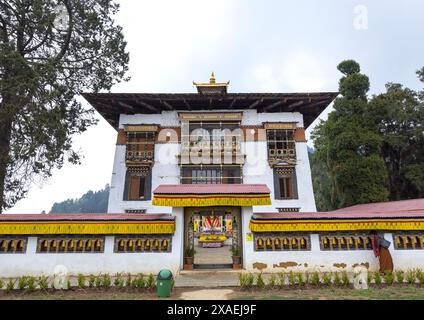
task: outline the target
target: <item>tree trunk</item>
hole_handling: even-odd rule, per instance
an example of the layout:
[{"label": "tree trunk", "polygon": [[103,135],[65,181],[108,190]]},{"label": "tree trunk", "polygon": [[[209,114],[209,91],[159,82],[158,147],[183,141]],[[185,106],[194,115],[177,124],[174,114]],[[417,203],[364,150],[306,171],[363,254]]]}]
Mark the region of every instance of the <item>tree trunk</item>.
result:
[{"label": "tree trunk", "polygon": [[7,116],[0,120],[0,215],[5,205],[5,185],[6,171],[9,160],[10,142],[11,133],[12,127],[12,122],[10,116]]}]

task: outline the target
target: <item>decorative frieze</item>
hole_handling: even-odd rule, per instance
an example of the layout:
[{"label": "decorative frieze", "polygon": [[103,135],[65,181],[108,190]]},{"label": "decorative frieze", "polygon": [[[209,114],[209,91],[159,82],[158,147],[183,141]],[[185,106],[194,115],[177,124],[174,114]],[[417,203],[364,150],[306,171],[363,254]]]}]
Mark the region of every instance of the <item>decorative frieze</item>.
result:
[{"label": "decorative frieze", "polygon": [[279,213],[290,212],[299,212],[300,210],[300,208],[296,207],[298,208],[277,208],[277,209]]},{"label": "decorative frieze", "polygon": [[147,236],[141,235],[129,235],[127,236],[119,236],[115,237],[114,250],[115,253],[120,253],[143,252],[172,252],[172,236],[156,235]]},{"label": "decorative frieze", "polygon": [[8,236],[4,236],[0,238],[0,254],[3,253],[9,254],[20,253],[24,253],[26,252],[27,242],[27,237],[18,237]]},{"label": "decorative frieze", "polygon": [[101,236],[92,236],[88,235],[86,236],[58,236],[48,237],[44,236],[37,239],[37,253],[104,253],[104,243],[105,239]]},{"label": "decorative frieze", "polygon": [[218,113],[214,112],[203,112],[183,113],[183,112],[178,114],[181,121],[241,121],[242,117],[242,113],[240,112],[222,112]]},{"label": "decorative frieze", "polygon": [[257,251],[305,251],[310,250],[310,243],[311,243],[309,234],[303,234],[281,233],[259,233],[261,234],[254,233],[254,250]]},{"label": "decorative frieze", "polygon": [[415,233],[401,233],[393,234],[393,236],[394,248],[398,250],[413,250],[417,249],[420,250],[424,249],[424,233],[422,232],[419,232]]},{"label": "decorative frieze", "polygon": [[353,234],[345,233],[340,234],[322,234],[319,236],[320,246],[321,251],[329,251],[352,250],[372,250],[372,236],[368,234],[363,234],[357,233]]}]

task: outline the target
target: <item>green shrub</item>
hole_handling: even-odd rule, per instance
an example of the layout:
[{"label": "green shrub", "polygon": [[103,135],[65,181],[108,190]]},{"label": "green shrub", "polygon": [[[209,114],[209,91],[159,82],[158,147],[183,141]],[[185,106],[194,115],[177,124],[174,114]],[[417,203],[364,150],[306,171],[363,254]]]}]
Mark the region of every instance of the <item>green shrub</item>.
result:
[{"label": "green shrub", "polygon": [[10,279],[9,280],[6,285],[6,290],[9,291],[14,290],[15,286],[15,284],[16,280]]},{"label": "green shrub", "polygon": [[274,289],[277,285],[277,278],[275,274],[271,274],[271,275],[268,281],[267,286],[270,289]]},{"label": "green shrub", "polygon": [[340,276],[339,272],[335,272],[334,275],[334,282],[335,286],[340,287],[343,285],[343,282]]},{"label": "green shrub", "polygon": [[375,271],[377,272],[374,272],[374,281],[376,285],[381,285],[382,281],[382,279],[381,275],[379,271]]},{"label": "green shrub", "polygon": [[298,272],[296,275],[297,283],[300,287],[305,285],[305,283],[303,275],[301,272]]},{"label": "green shrub", "polygon": [[408,270],[408,272],[406,274],[406,279],[409,284],[415,284],[416,280],[416,277],[415,270]]},{"label": "green shrub", "polygon": [[89,277],[88,283],[90,288],[94,287],[96,280],[96,276],[92,274],[90,274]]},{"label": "green shrub", "polygon": [[322,279],[323,284],[327,286],[330,286],[332,281],[330,280],[332,280],[331,277],[331,273],[324,273]]},{"label": "green shrub", "polygon": [[4,286],[4,282],[1,278],[0,280],[0,288],[1,290]]},{"label": "green shrub", "polygon": [[265,287],[265,283],[263,279],[262,273],[259,273],[256,277],[256,284],[257,288],[262,289]]},{"label": "green shrub", "polygon": [[239,284],[240,288],[243,288],[241,289],[245,288],[245,276],[241,273],[238,274]]},{"label": "green shrub", "polygon": [[404,272],[401,270],[397,270],[396,272],[395,270],[396,277],[396,281],[401,284],[404,282]]},{"label": "green shrub", "polygon": [[37,281],[39,288],[40,289],[45,291],[46,290],[49,288],[48,277],[46,276],[40,276]]},{"label": "green shrub", "polygon": [[112,283],[111,284],[111,279],[109,274],[103,274],[102,279],[102,287],[104,288],[108,288],[110,287]]},{"label": "green shrub", "polygon": [[72,288],[70,280],[68,278],[66,288],[68,290]]},{"label": "green shrub", "polygon": [[286,285],[287,274],[282,272],[278,274],[278,280],[279,278],[278,283],[279,287],[282,288]]},{"label": "green shrub", "polygon": [[319,286],[320,282],[320,276],[318,272],[314,272],[311,277],[309,283],[314,286]]},{"label": "green shrub", "polygon": [[417,269],[416,272],[416,278],[417,278],[419,283],[422,284],[424,284],[424,273],[421,269]]},{"label": "green shrub", "polygon": [[113,284],[114,282],[114,286],[119,287],[123,287],[125,284],[125,282],[121,274],[122,273],[116,273],[115,278]]},{"label": "green shrub", "polygon": [[34,291],[36,287],[36,278],[31,276],[27,277],[27,287],[29,291]]},{"label": "green shrub", "polygon": [[310,278],[310,274],[309,272],[305,272],[304,274],[303,281],[305,284],[309,284]]},{"label": "green shrub", "polygon": [[143,288],[147,285],[145,280],[144,275],[143,273],[139,273],[133,280],[132,286],[136,288]]},{"label": "green shrub", "polygon": [[343,286],[348,286],[350,283],[349,277],[347,272],[345,271],[343,271],[342,274],[341,278]]},{"label": "green shrub", "polygon": [[156,279],[154,275],[152,274],[154,273],[150,273],[148,277],[147,278],[146,283],[146,287],[150,289],[152,289],[156,288]]},{"label": "green shrub", "polygon": [[17,286],[19,290],[23,290],[27,288],[28,278],[29,277],[23,276],[18,279],[18,284]]},{"label": "green shrub", "polygon": [[384,275],[384,280],[385,284],[390,285],[392,285],[394,281],[394,276],[392,272],[386,272]]},{"label": "green shrub", "polygon": [[128,287],[132,286],[132,278],[130,272],[129,274],[128,272],[126,281],[125,285]]},{"label": "green shrub", "polygon": [[95,286],[98,288],[102,286],[102,276],[100,273],[99,275],[95,277]]},{"label": "green shrub", "polygon": [[291,270],[288,276],[289,285],[292,286],[296,285],[297,281],[295,273],[292,271]]},{"label": "green shrub", "polygon": [[367,281],[368,285],[372,283],[373,278],[373,274],[370,272],[368,272],[367,275]]},{"label": "green shrub", "polygon": [[82,273],[78,274],[77,279],[77,283],[79,288],[81,288],[81,289],[85,287],[86,281],[85,277]]},{"label": "green shrub", "polygon": [[254,275],[252,273],[248,273],[246,276],[245,284],[246,288],[252,288],[254,283]]}]

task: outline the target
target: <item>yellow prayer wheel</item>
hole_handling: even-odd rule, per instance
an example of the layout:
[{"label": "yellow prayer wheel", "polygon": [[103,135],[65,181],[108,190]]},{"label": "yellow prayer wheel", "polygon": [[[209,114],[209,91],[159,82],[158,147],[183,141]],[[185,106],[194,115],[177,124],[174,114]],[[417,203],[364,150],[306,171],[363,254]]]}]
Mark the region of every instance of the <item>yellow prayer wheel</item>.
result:
[{"label": "yellow prayer wheel", "polygon": [[138,239],[137,242],[137,247],[141,248],[142,247],[142,243],[141,239]]},{"label": "yellow prayer wheel", "polygon": [[91,248],[92,246],[92,240],[87,240],[86,246],[87,248]]},{"label": "yellow prayer wheel", "polygon": [[101,246],[100,240],[96,240],[95,245],[97,248],[100,248]]},{"label": "yellow prayer wheel", "polygon": [[285,237],[283,241],[284,245],[287,245],[288,243],[288,239],[286,238]]},{"label": "yellow prayer wheel", "polygon": [[345,244],[345,240],[342,236],[342,238],[340,238],[340,242],[341,244]]},{"label": "yellow prayer wheel", "polygon": [[79,240],[77,244],[78,249],[79,248],[82,248],[83,246],[83,241],[81,240]]},{"label": "yellow prayer wheel", "polygon": [[148,238],[145,242],[145,247],[150,247],[150,241]]},{"label": "yellow prayer wheel", "polygon": [[354,242],[352,237],[350,237],[349,240],[349,244],[353,244]]},{"label": "yellow prayer wheel", "polygon": [[60,247],[64,249],[66,247],[66,243],[65,240],[61,240],[60,245]]},{"label": "yellow prayer wheel", "polygon": [[168,242],[165,238],[163,241],[162,239],[162,248],[164,248],[166,250],[168,246]]},{"label": "yellow prayer wheel", "polygon": [[332,238],[332,244],[335,244],[333,245],[337,244],[337,239],[336,238]]},{"label": "yellow prayer wheel", "polygon": [[297,239],[295,238],[292,239],[292,243],[293,245],[297,244]]},{"label": "yellow prayer wheel", "polygon": [[325,246],[328,242],[328,238],[324,237],[323,240],[323,244],[325,244]]},{"label": "yellow prayer wheel", "polygon": [[267,246],[271,246],[271,239],[269,238],[267,238],[266,243]]},{"label": "yellow prayer wheel", "polygon": [[303,238],[301,238],[301,245],[305,245],[305,239]]},{"label": "yellow prayer wheel", "polygon": [[157,248],[159,246],[159,242],[158,239],[155,239],[153,245],[154,248]]},{"label": "yellow prayer wheel", "polygon": [[263,240],[262,239],[258,239],[258,243],[257,241],[258,246],[261,246],[262,248],[263,244]]},{"label": "yellow prayer wheel", "polygon": [[74,240],[70,240],[69,245],[70,248],[74,248]]},{"label": "yellow prayer wheel", "polygon": [[278,246],[280,245],[280,241],[277,237],[274,241],[275,245]]},{"label": "yellow prayer wheel", "polygon": [[5,249],[6,247],[6,240],[2,240],[1,243],[1,248]]}]

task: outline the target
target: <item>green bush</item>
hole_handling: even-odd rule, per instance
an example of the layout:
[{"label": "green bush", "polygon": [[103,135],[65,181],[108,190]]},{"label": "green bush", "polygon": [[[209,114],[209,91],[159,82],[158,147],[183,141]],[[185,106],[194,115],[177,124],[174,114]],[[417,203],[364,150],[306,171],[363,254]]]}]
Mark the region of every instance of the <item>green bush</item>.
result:
[{"label": "green bush", "polygon": [[257,288],[262,289],[265,287],[265,283],[263,279],[262,273],[259,273],[256,277],[256,286]]},{"label": "green bush", "polygon": [[147,286],[146,279],[145,281],[144,275],[143,273],[139,273],[133,280],[132,286],[136,288],[143,288]]},{"label": "green bush", "polygon": [[68,290],[72,288],[70,280],[68,278],[67,282],[66,289],[68,289]]},{"label": "green bush", "polygon": [[4,282],[1,278],[0,280],[0,288],[1,290],[4,286]]},{"label": "green bush", "polygon": [[335,272],[334,275],[334,282],[335,286],[339,287],[343,286],[343,282],[340,276],[339,272]]},{"label": "green bush", "polygon": [[385,284],[390,285],[392,285],[394,281],[394,276],[392,272],[386,272],[384,275],[384,280]]},{"label": "green bush", "polygon": [[416,280],[416,277],[415,270],[408,270],[408,272],[406,274],[406,279],[409,285],[410,284],[415,284]]},{"label": "green bush", "polygon": [[424,273],[421,269],[417,269],[416,272],[416,278],[417,278],[419,283],[422,284],[424,284]]},{"label": "green bush", "polygon": [[304,284],[309,284],[310,278],[310,274],[309,272],[305,272],[304,275],[303,280]]},{"label": "green bush", "polygon": [[95,279],[95,285],[97,288],[102,287],[102,275],[100,274],[96,276]]},{"label": "green bush", "polygon": [[96,276],[92,274],[90,274],[89,277],[88,283],[90,288],[94,287],[96,280]]},{"label": "green bush", "polygon": [[326,286],[330,286],[332,281],[331,282],[332,278],[331,273],[324,273],[322,279],[323,284]]},{"label": "green bush", "polygon": [[146,283],[146,287],[150,289],[152,289],[156,288],[156,279],[154,275],[152,274],[154,273],[150,273],[148,277],[147,278]]},{"label": "green bush", "polygon": [[117,287],[121,287],[125,286],[125,282],[121,274],[122,273],[116,273],[115,278],[113,283],[115,284],[113,285]]},{"label": "green bush", "polygon": [[268,281],[267,286],[270,289],[274,289],[277,285],[277,278],[275,274],[271,274],[271,275]]},{"label": "green bush", "polygon": [[289,285],[292,286],[296,285],[297,281],[296,274],[292,271],[291,270],[288,276]]},{"label": "green bush", "polygon": [[396,281],[401,284],[404,282],[404,272],[401,270],[397,270],[396,272],[395,270],[396,277]]},{"label": "green bush", "polygon": [[28,278],[27,276],[23,276],[18,279],[18,284],[17,286],[19,290],[23,290],[27,288]]},{"label": "green bush", "polygon": [[343,284],[343,286],[348,286],[350,283],[349,277],[347,272],[345,271],[342,272],[341,280]]},{"label": "green bush", "polygon": [[84,275],[80,273],[79,275],[78,273],[77,279],[77,283],[79,288],[84,288],[86,283],[86,280]]},{"label": "green bush", "polygon": [[246,283],[245,281],[246,288],[252,288],[254,283],[254,275],[252,273],[248,273],[246,276]]},{"label": "green bush", "polygon": [[287,274],[282,272],[278,274],[278,284],[280,288],[283,288],[286,284]]},{"label": "green bush", "polygon": [[296,275],[297,283],[300,287],[305,285],[305,283],[303,275],[301,272],[298,272]]},{"label": "green bush", "polygon": [[17,280],[11,279],[10,278],[6,285],[6,290],[9,291],[14,290],[16,281]]},{"label": "green bush", "polygon": [[374,272],[374,276],[373,276],[375,284],[377,285],[381,285],[382,281],[382,279],[381,275],[379,271],[375,271],[377,272]]},{"label": "green bush", "polygon": [[111,284],[111,279],[109,274],[103,274],[102,278],[102,282],[101,284],[103,288],[108,288],[110,287],[112,283]]},{"label": "green bush", "polygon": [[368,272],[367,275],[367,281],[368,285],[372,283],[373,278],[373,274],[370,272]]},{"label": "green bush", "polygon": [[31,276],[27,277],[27,287],[29,291],[34,291],[36,287],[36,278]]},{"label": "green bush", "polygon": [[242,273],[238,273],[239,285],[240,288],[244,288],[245,286],[245,277]]},{"label": "green bush", "polygon": [[128,272],[126,281],[125,285],[128,287],[132,286],[132,278],[130,272],[129,274]]},{"label": "green bush", "polygon": [[319,286],[320,282],[320,276],[318,272],[314,272],[311,277],[309,283],[314,286]]},{"label": "green bush", "polygon": [[39,289],[46,291],[49,287],[48,278],[47,276],[40,276],[39,278],[38,276],[37,284],[38,282]]}]

